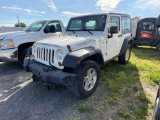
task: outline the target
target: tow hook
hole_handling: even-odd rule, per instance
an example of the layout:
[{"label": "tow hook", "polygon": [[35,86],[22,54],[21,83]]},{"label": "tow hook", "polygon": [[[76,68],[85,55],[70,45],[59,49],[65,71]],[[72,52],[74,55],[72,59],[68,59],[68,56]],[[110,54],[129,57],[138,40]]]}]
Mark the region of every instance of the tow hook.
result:
[{"label": "tow hook", "polygon": [[43,84],[47,87],[48,91],[52,91],[50,90],[55,88],[55,85],[51,83],[45,83]]}]

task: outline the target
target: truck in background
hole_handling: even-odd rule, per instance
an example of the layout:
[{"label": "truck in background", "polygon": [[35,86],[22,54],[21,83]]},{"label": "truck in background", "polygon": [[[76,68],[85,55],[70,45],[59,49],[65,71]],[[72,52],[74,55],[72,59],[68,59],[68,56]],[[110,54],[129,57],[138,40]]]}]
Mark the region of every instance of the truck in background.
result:
[{"label": "truck in background", "polygon": [[0,36],[0,61],[2,62],[6,62],[16,60],[18,59],[19,60],[22,65],[23,63],[23,61],[27,53],[28,48],[32,46],[34,42],[47,38],[52,37],[59,37],[64,35],[65,33],[65,29],[63,24],[62,21],[58,20],[42,20],[33,23],[26,28],[22,31],[11,32],[1,33]]},{"label": "truck in background", "polygon": [[1,26],[0,29],[0,33],[9,32],[18,31],[22,31],[26,28],[24,27],[9,27]]},{"label": "truck in background", "polygon": [[145,18],[141,19],[140,17],[136,17],[132,19],[132,35],[134,39],[134,45],[141,46],[151,46],[156,47],[156,49],[160,51],[160,26],[157,26],[157,22],[158,22],[160,17],[156,18]]}]

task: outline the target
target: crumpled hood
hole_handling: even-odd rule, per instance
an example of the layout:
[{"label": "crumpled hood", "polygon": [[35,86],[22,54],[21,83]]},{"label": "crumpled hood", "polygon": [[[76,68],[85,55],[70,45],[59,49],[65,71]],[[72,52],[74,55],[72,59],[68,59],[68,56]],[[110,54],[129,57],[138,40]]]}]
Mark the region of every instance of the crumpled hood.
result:
[{"label": "crumpled hood", "polygon": [[7,37],[13,36],[13,35],[26,34],[26,32],[24,31],[16,31],[14,32],[10,32],[0,33],[0,39],[3,39]]},{"label": "crumpled hood", "polygon": [[53,37],[45,39],[44,39],[35,43],[36,44],[51,45],[56,46],[54,47],[67,48],[67,44],[68,45],[70,46],[72,50],[78,48],[76,47],[82,48],[80,47],[84,47],[95,42],[97,41],[95,40],[99,40],[99,38],[92,36],[94,37],[84,37],[68,36],[62,36],[64,37],[52,38]]}]

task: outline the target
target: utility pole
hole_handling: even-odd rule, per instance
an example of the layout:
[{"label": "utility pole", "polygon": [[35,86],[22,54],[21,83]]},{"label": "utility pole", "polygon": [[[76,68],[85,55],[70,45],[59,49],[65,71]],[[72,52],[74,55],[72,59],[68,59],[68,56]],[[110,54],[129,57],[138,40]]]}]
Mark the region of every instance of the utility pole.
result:
[{"label": "utility pole", "polygon": [[17,16],[18,22],[18,27],[20,27],[19,18],[18,14]]}]

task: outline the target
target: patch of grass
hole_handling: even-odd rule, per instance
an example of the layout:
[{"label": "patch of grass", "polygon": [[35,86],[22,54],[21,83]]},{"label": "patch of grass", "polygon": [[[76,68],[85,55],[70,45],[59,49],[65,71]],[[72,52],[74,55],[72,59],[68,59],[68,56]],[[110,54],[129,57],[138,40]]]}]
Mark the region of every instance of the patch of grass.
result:
[{"label": "patch of grass", "polygon": [[117,104],[117,100],[113,98],[109,97],[108,96],[108,101],[109,105],[115,106]]},{"label": "patch of grass", "polygon": [[146,47],[142,48],[143,47],[138,47],[140,48],[133,49],[132,59],[131,60],[132,64],[136,64],[137,68],[139,71],[140,75],[140,79],[148,82],[152,84],[153,83],[157,84],[158,83],[160,82],[160,52],[155,50],[156,49]]},{"label": "patch of grass", "polygon": [[148,99],[144,93],[143,93],[139,95],[139,99],[143,102],[148,103],[146,104],[150,103],[150,100]]},{"label": "patch of grass", "polygon": [[[105,70],[101,70],[101,79],[105,85],[109,88],[110,93],[107,99],[110,106],[118,113],[117,117],[116,117],[115,113],[113,119],[119,119],[118,115],[125,119],[127,118],[139,120],[144,120],[146,116],[150,115],[150,112],[152,108],[148,106],[151,104],[151,103],[146,94],[141,83],[146,82],[152,84],[157,84],[160,80],[160,52],[156,51],[152,48],[133,48],[132,53],[130,61],[127,65],[121,65],[117,63],[117,58],[116,60],[111,62],[105,66]],[[119,112],[116,108],[117,108],[121,109],[120,110]],[[127,105],[130,104],[131,102],[131,105]],[[132,113],[129,112],[132,111]],[[131,111],[126,111],[129,110]]]},{"label": "patch of grass", "polygon": [[125,109],[121,109],[121,111],[120,109],[118,113],[121,117],[126,118],[130,118],[131,116],[129,111]]},{"label": "patch of grass", "polygon": [[[146,115],[149,115],[149,112],[147,106],[145,106],[141,105],[141,106],[134,109],[135,115],[135,117],[139,120],[145,119]],[[147,112],[147,113],[146,114],[146,112]]]},{"label": "patch of grass", "polygon": [[[144,89],[142,83],[145,83],[155,85],[160,81],[160,52],[152,48],[143,48],[139,47],[141,48],[134,48],[132,51],[131,59],[127,65],[123,65],[119,64],[117,59],[105,65],[105,69],[101,69],[101,76],[100,85],[98,86],[98,90],[89,98],[78,105],[77,110],[81,113],[82,113],[93,116],[90,118],[92,119],[95,117],[96,120],[99,119],[106,119],[110,118],[114,120],[124,120],[122,119],[130,120],[128,119],[135,120],[146,120],[147,116],[151,116],[151,112],[153,108],[150,100],[148,95]],[[105,94],[105,89],[103,88],[107,88],[109,92],[109,94]],[[103,116],[103,118],[100,117]]]},{"label": "patch of grass", "polygon": [[136,86],[134,86],[133,89],[134,92],[137,92],[138,91],[138,87]]},{"label": "patch of grass", "polygon": [[94,112],[95,110],[93,107],[88,105],[89,106],[85,105],[79,105],[78,107],[78,111],[81,113],[86,113],[90,114]]}]

